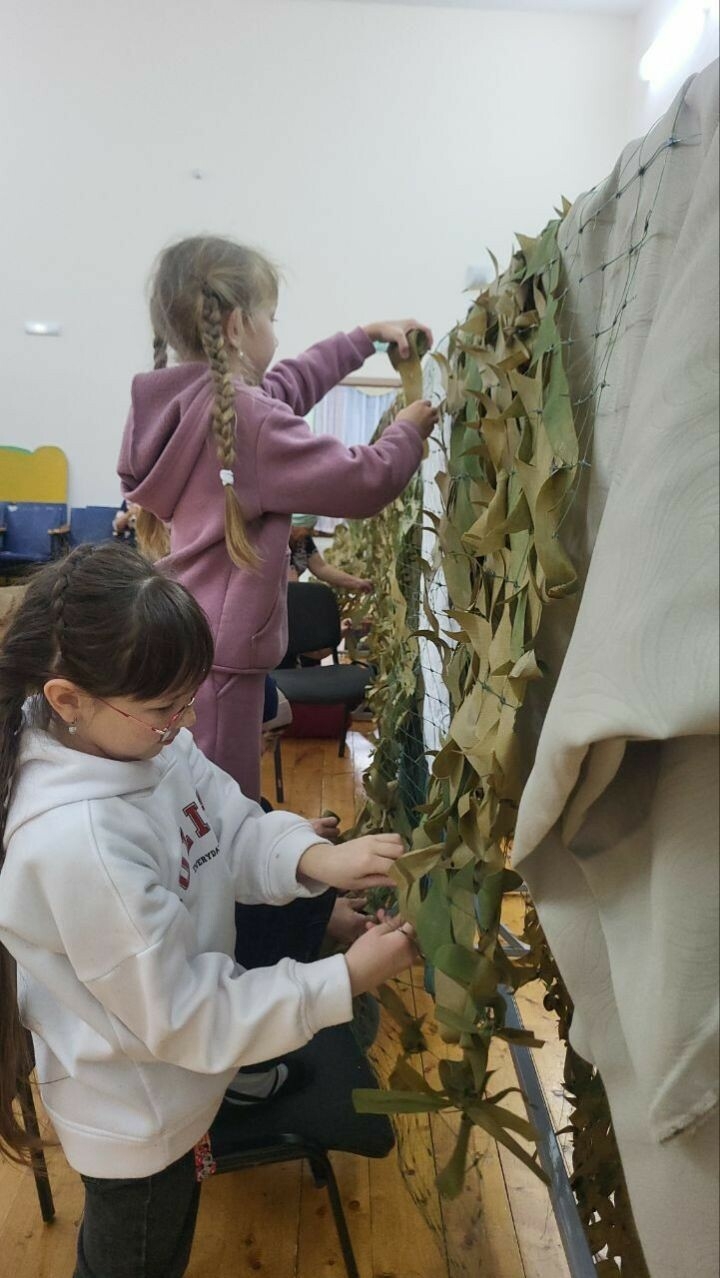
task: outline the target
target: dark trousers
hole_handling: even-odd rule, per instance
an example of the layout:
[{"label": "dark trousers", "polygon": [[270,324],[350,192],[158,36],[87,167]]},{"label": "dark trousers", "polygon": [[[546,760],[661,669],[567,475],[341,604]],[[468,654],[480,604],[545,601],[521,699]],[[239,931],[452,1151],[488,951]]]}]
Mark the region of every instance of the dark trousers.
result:
[{"label": "dark trousers", "polygon": [[134,1179],[104,1179],[82,1176],[85,1187],[85,1208],[78,1239],[77,1263],[74,1278],[182,1278],[189,1261],[198,1208],[200,1185],[196,1180],[194,1154],[192,1150],[163,1171],[151,1176]]},{"label": "dark trousers", "polygon": [[235,910],[236,928],[235,958],[246,969],[275,965],[285,956],[300,962],[310,962],[317,959],[337,894],[332,888],[319,896],[310,898],[299,898],[282,907],[236,904]]},{"label": "dark trousers", "polygon": [[[318,958],[337,894],[333,888],[317,897],[299,898],[285,906],[235,904],[236,939],[235,958],[238,963],[248,969],[274,965],[286,956],[301,962],[311,962]],[[259,801],[265,813],[273,811],[272,805],[264,797]]]}]

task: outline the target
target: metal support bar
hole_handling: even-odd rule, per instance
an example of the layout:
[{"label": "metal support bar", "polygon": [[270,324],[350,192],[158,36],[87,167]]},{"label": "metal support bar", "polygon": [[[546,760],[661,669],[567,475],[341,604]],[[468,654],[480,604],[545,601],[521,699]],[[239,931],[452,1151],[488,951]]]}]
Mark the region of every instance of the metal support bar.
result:
[{"label": "metal support bar", "polygon": [[331,1161],[326,1150],[319,1145],[295,1134],[279,1136],[275,1143],[256,1147],[251,1144],[217,1156],[217,1173],[221,1174],[254,1167],[297,1160],[305,1160],[309,1163],[317,1188],[326,1187],[345,1267],[347,1278],[360,1278],[340,1194]]},{"label": "metal support bar", "polygon": [[313,1165],[313,1173],[316,1179],[316,1183],[324,1184],[327,1190],[336,1229],[348,1278],[360,1278],[337,1183],[329,1157],[326,1154],[317,1170]]},{"label": "metal support bar", "polygon": [[273,749],[275,778],[276,800],[279,804],[284,802],[284,786],[282,766],[281,741],[281,736],[278,735]]},{"label": "metal support bar", "polygon": [[[582,1223],[579,1216],[576,1202],[534,1061],[532,1048],[509,1044],[513,1062],[537,1136],[537,1144],[540,1163],[549,1180],[549,1193],[561,1240],[572,1278],[596,1278],[597,1272]],[[524,1027],[514,995],[507,987],[501,987],[500,992],[506,1005],[506,1025],[521,1031]],[[506,952],[513,957],[521,957],[530,949],[502,924],[500,930]]]}]

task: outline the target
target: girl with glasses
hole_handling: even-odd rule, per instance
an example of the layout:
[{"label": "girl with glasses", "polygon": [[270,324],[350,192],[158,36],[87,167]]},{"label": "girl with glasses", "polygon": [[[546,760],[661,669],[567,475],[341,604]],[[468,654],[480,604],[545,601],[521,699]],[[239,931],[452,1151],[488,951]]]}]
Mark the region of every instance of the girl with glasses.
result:
[{"label": "girl with glasses", "polygon": [[343,954],[305,964],[285,958],[274,966],[247,971],[235,962],[235,902],[284,904],[296,898],[318,896],[330,885],[352,892],[391,882],[388,873],[403,847],[396,835],[371,836],[335,848],[301,818],[286,812],[267,813],[243,795],[235,781],[202,755],[191,735],[194,694],[213,665],[213,641],[203,612],[182,586],[160,575],[132,549],[114,545],[80,548],[36,574],[4,637],[0,659],[0,1151],[24,1159],[33,1147],[12,1109],[17,1079],[29,1070],[22,1025],[31,1030],[42,1098],[69,1162],[83,1177],[86,1196],[75,1278],[144,1278],[151,1272],[179,1278],[186,1270],[195,1224],[200,1179],[208,1164],[206,1133],[238,1069],[298,1048],[321,1028],[351,1020],[353,998],[411,964],[415,951],[408,929],[374,927]]}]

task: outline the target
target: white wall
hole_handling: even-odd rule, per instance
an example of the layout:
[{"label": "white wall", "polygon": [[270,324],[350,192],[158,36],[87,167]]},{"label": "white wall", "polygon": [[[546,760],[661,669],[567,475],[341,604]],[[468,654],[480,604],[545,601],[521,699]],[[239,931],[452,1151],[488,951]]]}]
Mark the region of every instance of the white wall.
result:
[{"label": "white wall", "polygon": [[[70,457],[72,503],[113,503],[118,495],[114,467],[133,373],[149,366],[150,337],[143,296],[145,278],[157,249],[178,236],[203,230],[232,234],[266,248],[285,268],[288,286],[280,308],[281,353],[292,353],[329,332],[388,315],[414,313],[443,334],[462,312],[464,269],[489,246],[506,261],[513,231],[537,232],[562,194],[572,197],[606,174],[627,138],[634,51],[632,19],[615,16],[524,13],[301,0],[128,0],[116,5],[88,0],[5,0],[0,71],[0,110],[6,126],[0,146],[3,179],[2,292],[0,342],[3,383],[0,441],[29,447],[57,442]],[[60,320],[61,338],[30,338],[22,333],[25,319]]]},{"label": "white wall", "polygon": [[706,17],[701,37],[693,52],[679,63],[667,80],[660,84],[651,84],[640,81],[637,71],[640,60],[660,31],[663,24],[677,7],[679,0],[645,0],[636,18],[633,97],[631,109],[632,133],[640,136],[663,114],[688,76],[701,70],[718,57],[718,16],[717,3],[713,5]]}]

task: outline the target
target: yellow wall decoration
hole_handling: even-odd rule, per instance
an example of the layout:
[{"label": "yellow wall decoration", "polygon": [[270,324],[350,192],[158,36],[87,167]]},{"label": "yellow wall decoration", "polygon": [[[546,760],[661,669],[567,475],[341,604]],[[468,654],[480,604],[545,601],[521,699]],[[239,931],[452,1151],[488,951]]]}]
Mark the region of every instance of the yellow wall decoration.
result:
[{"label": "yellow wall decoration", "polygon": [[57,446],[42,446],[33,451],[17,447],[0,446],[0,501],[11,502],[67,502],[68,465],[65,453]]}]

